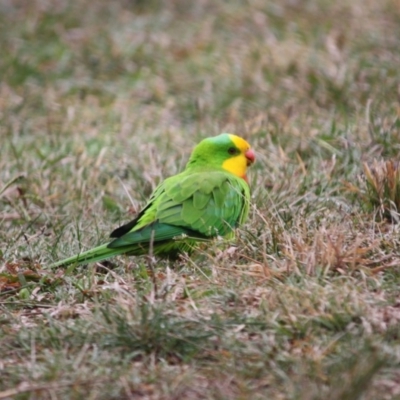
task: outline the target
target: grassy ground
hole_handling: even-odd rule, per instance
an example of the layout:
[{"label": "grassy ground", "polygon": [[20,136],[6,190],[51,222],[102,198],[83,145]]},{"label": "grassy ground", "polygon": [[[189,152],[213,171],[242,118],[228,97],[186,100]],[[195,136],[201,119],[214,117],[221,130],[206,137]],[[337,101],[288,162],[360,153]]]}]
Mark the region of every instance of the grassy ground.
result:
[{"label": "grassy ground", "polygon": [[[0,1],[0,241],[0,399],[114,399],[146,398],[151,399],[400,399],[400,273],[399,228],[395,207],[399,192],[392,184],[393,199],[374,201],[373,183],[384,160],[398,159],[400,144],[400,4],[398,0],[225,1],[115,1]],[[104,242],[115,227],[131,218],[160,180],[182,169],[195,142],[224,130],[246,137],[256,151],[258,160],[249,174],[254,198],[250,219],[239,231],[235,243],[216,243],[185,260],[173,264],[157,261],[154,276],[143,258],[115,258],[104,267],[94,266],[49,272],[47,264]]]}]

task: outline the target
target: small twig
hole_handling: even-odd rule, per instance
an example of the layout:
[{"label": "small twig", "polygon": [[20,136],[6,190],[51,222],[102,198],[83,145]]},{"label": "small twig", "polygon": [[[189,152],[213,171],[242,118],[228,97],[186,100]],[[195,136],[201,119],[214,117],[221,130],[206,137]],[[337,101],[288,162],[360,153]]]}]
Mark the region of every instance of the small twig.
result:
[{"label": "small twig", "polygon": [[7,182],[0,190],[0,196],[5,192],[7,188],[8,188],[15,183],[21,179],[25,178],[25,175],[18,175]]},{"label": "small twig", "polygon": [[80,385],[89,385],[92,383],[89,381],[83,381],[81,382],[63,382],[52,384],[31,384],[24,382],[20,384],[16,387],[0,392],[0,400],[10,398],[23,393],[39,391],[46,390],[55,390],[64,387]]},{"label": "small twig", "polygon": [[1,215],[0,216],[2,220],[13,220],[20,219],[22,218],[20,214],[15,212],[13,213],[9,213]]},{"label": "small twig", "polygon": [[122,178],[116,177],[119,179],[120,183],[122,186],[133,207],[135,207],[135,203],[128,190],[126,186],[121,179]]},{"label": "small twig", "polygon": [[189,262],[195,269],[201,273],[209,282],[214,283],[216,283],[211,280],[209,276],[206,275],[202,269],[197,266],[190,257],[185,257],[185,260]]},{"label": "small twig", "polygon": [[148,264],[149,269],[151,270],[153,287],[154,293],[154,298],[157,299],[158,297],[158,288],[155,274],[154,263],[154,251],[153,253],[154,247],[154,236],[155,232],[153,228],[151,235],[149,246],[149,253],[147,258]]}]

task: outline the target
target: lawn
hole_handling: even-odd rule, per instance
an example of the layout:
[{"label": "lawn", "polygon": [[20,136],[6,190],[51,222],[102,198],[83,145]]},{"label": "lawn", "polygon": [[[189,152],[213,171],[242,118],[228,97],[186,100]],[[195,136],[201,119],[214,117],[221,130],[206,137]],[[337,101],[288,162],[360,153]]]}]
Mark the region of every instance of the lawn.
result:
[{"label": "lawn", "polygon": [[[302,399],[355,400],[400,399],[400,239],[399,235],[400,183],[400,2],[396,0],[282,0],[196,1],[174,0],[22,1],[0,1],[0,399]],[[115,257],[104,263],[53,270],[47,267],[53,262],[106,242],[111,231],[134,217],[159,182],[183,169],[196,142],[222,132],[236,133],[250,142],[258,159],[248,173],[252,194],[251,215],[231,242],[216,241],[175,262],[144,257]]]}]

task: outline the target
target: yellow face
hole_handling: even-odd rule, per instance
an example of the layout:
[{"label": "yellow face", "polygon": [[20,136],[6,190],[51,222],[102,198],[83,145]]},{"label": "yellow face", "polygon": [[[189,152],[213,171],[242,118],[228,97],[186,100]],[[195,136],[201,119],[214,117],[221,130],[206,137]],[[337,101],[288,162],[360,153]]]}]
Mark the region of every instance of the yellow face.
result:
[{"label": "yellow face", "polygon": [[253,163],[255,159],[254,153],[251,149],[249,143],[240,137],[232,134],[228,134],[230,138],[239,152],[228,159],[222,165],[224,169],[235,175],[240,177],[246,179],[246,175],[247,167]]}]

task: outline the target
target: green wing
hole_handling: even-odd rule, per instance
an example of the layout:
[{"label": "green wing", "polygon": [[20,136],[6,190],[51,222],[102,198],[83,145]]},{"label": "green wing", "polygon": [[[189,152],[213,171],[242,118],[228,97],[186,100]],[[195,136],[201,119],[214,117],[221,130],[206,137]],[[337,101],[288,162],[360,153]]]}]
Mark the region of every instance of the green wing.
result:
[{"label": "green wing", "polygon": [[218,235],[226,236],[232,233],[234,228],[246,219],[249,209],[249,201],[250,195],[247,183],[231,174],[220,171],[208,171],[192,173],[184,172],[178,175],[167,179],[156,189],[147,205],[134,220],[112,232],[111,236],[116,239],[107,244],[96,247],[87,251],[52,264],[49,268],[100,261],[119,254],[137,255],[148,254],[151,241],[153,244],[154,254],[161,255],[174,256],[183,251],[190,252],[197,241],[207,240]]},{"label": "green wing", "polygon": [[186,174],[185,172],[165,180],[155,191],[149,202],[136,219],[114,231],[111,236],[117,238],[108,245],[109,249],[129,246],[135,244],[148,244],[152,239],[155,246],[160,242],[164,243],[169,240],[182,236],[198,239],[205,239],[217,236],[225,236],[231,233],[235,227],[246,219],[248,214],[250,193],[247,183],[242,179],[222,171],[208,171]]}]

